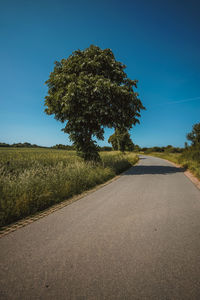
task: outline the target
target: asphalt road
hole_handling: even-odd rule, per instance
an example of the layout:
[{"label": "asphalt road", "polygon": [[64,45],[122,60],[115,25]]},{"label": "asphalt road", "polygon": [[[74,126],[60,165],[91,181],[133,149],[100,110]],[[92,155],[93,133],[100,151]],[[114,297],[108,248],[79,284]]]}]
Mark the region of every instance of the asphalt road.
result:
[{"label": "asphalt road", "polygon": [[200,299],[200,192],[193,184],[181,171],[162,159],[142,156],[139,165],[132,168],[117,180],[76,202],[56,212],[10,234],[0,239],[0,299],[77,299],[82,300],[95,299],[176,299]]}]

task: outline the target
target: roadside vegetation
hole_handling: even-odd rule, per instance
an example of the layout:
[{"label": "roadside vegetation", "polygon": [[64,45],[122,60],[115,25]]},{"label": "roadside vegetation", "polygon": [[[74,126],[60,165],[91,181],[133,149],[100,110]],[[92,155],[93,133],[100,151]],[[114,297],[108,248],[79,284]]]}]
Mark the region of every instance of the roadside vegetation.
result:
[{"label": "roadside vegetation", "polygon": [[138,158],[136,154],[132,153],[127,153],[123,154],[117,151],[107,152],[100,152],[101,161],[98,163],[90,162],[86,162],[81,158],[77,156],[75,151],[71,151],[50,149],[5,148],[0,148],[0,226],[4,226],[10,223],[18,220],[22,218],[33,214],[73,196],[79,194],[96,186],[108,180],[124,171],[137,162]]},{"label": "roadside vegetation", "polygon": [[194,124],[191,132],[187,134],[187,139],[191,142],[190,147],[186,141],[184,149],[179,148],[175,148],[170,145],[166,147],[159,147],[149,148],[143,149],[143,153],[148,154],[166,159],[178,164],[179,164],[185,168],[190,170],[196,177],[200,179],[200,123],[196,123],[198,124]]},{"label": "roadside vegetation", "polygon": [[198,152],[198,154],[199,158],[193,156],[196,156],[193,151],[185,151],[182,153],[170,153],[164,152],[160,153],[156,152],[148,152],[148,154],[154,156],[169,160],[180,165],[186,169],[189,169],[194,175],[200,179],[200,152]]}]

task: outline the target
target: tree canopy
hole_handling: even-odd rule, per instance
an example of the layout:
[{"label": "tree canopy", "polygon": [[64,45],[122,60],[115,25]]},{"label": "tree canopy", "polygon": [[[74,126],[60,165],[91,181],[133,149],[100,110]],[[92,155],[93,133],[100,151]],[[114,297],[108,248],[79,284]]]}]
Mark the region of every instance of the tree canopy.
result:
[{"label": "tree canopy", "polygon": [[86,160],[94,160],[99,158],[97,150],[98,149],[94,138],[104,140],[104,127],[119,129],[123,128],[130,129],[134,124],[139,123],[140,111],[145,108],[133,88],[137,88],[137,80],[130,80],[124,70],[126,66],[116,60],[112,51],[108,49],[103,50],[96,46],[92,45],[84,51],[78,50],[74,52],[66,59],[62,59],[60,62],[56,61],[54,69],[46,83],[48,87],[48,94],[45,98],[45,112],[49,115],[53,114],[56,120],[66,123],[63,132],[68,133],[71,140],[82,157]]},{"label": "tree canopy", "polygon": [[187,134],[187,139],[192,142],[193,147],[194,146],[199,146],[200,148],[200,123],[196,123],[198,124],[194,124],[191,132]]},{"label": "tree canopy", "polygon": [[119,129],[117,128],[114,133],[114,134],[109,137],[108,142],[112,144],[113,151],[114,150],[118,150],[124,152],[125,150],[129,151],[133,151],[134,149],[134,145],[130,137],[130,136],[129,132],[125,129]]}]

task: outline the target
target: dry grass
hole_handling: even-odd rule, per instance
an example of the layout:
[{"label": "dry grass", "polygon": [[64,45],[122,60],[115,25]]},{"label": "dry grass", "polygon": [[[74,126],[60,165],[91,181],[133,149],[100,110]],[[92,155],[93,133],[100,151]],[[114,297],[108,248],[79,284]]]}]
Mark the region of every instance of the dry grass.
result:
[{"label": "dry grass", "polygon": [[4,148],[0,150],[0,226],[3,226],[44,209],[91,188],[108,180],[127,169],[137,162],[138,158],[135,154],[129,153],[123,155],[118,152],[104,152],[100,153],[103,162],[98,164],[85,163],[81,158],[77,157],[75,151],[42,149],[6,149]]}]

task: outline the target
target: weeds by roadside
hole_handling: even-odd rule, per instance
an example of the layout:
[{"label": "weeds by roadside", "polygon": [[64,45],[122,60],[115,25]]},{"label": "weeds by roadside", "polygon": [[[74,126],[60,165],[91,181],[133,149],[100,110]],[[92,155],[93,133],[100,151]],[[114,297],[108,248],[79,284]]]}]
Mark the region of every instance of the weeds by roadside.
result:
[{"label": "weeds by roadside", "polygon": [[104,152],[100,153],[102,162],[98,164],[86,163],[76,156],[75,151],[41,149],[0,149],[0,226],[3,226],[44,209],[91,188],[108,180],[127,169],[137,162],[138,158],[135,154],[131,153],[122,154],[118,152]]},{"label": "weeds by roadside", "polygon": [[184,151],[183,153],[161,153],[153,152],[148,154],[150,155],[166,159],[173,162],[178,164],[185,168],[190,170],[196,177],[200,179],[200,154],[195,156],[194,155],[194,154],[188,151]]}]

